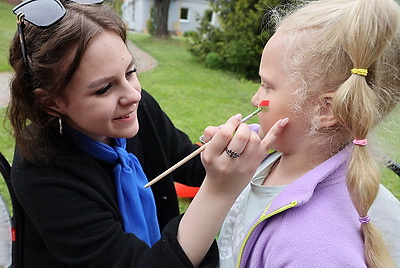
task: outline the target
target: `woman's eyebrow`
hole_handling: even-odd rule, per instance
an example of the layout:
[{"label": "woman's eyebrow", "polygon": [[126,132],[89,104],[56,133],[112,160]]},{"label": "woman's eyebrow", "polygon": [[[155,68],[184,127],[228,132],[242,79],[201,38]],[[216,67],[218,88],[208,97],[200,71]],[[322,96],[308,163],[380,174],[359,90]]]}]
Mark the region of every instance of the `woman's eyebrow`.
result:
[{"label": "woman's eyebrow", "polygon": [[[113,76],[109,76],[107,77],[103,77],[96,80],[95,80],[88,85],[88,88],[95,88],[99,86],[113,78]],[[134,59],[132,55],[131,58],[131,59],[129,64],[127,68],[128,71],[133,65],[134,67]]]},{"label": "woman's eyebrow", "polygon": [[107,77],[102,77],[96,80],[95,80],[88,85],[88,88],[95,88],[110,80],[114,76],[109,76]]},{"label": "woman's eyebrow", "polygon": [[129,69],[133,66],[135,65],[135,61],[133,56],[131,56],[131,60],[129,64],[127,69]]}]

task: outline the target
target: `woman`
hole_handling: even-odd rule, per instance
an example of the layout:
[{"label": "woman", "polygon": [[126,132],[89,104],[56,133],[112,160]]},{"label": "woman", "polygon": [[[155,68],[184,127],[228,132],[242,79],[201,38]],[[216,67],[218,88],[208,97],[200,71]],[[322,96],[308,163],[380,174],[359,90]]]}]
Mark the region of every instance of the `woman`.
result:
[{"label": "woman", "polygon": [[[10,50],[10,63],[15,72],[11,87],[12,95],[9,110],[9,116],[16,140],[16,147],[11,176],[12,190],[23,211],[24,222],[22,230],[17,230],[17,241],[21,248],[16,267],[195,267],[215,267],[218,261],[217,250],[213,241],[226,214],[234,200],[246,184],[271,143],[285,125],[279,120],[269,136],[262,140],[245,125],[240,123],[241,115],[232,116],[220,129],[202,155],[206,175],[201,188],[185,215],[172,219],[160,234],[157,215],[159,207],[156,202],[160,197],[154,195],[150,188],[143,187],[147,179],[137,158],[126,150],[127,139],[137,135],[139,128],[137,112],[141,96],[141,87],[136,75],[135,63],[125,44],[126,34],[124,25],[117,15],[106,5],[38,0],[23,3],[13,9],[18,19],[19,35],[14,38]],[[242,154],[239,158],[233,159],[224,151],[228,148]],[[234,174],[236,179],[234,184],[225,184]],[[18,240],[19,232],[23,240]]]}]

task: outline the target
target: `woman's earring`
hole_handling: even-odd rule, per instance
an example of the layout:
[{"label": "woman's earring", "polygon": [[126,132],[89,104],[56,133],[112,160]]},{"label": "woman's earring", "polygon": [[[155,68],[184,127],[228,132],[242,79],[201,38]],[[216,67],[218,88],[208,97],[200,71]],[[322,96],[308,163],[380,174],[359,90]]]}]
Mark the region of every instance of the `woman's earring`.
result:
[{"label": "woman's earring", "polygon": [[61,136],[62,134],[62,120],[60,116],[58,119],[59,127],[59,132]]}]

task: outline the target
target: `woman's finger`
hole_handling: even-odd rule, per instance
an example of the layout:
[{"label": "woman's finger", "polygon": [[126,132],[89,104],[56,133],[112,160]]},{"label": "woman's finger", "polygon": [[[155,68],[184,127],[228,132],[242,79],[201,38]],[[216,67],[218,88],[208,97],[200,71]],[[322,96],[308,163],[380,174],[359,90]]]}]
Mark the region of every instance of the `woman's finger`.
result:
[{"label": "woman's finger", "polygon": [[228,119],[225,124],[220,126],[217,131],[212,138],[210,142],[210,143],[214,143],[213,144],[212,148],[217,151],[221,151],[225,148],[232,138],[233,134],[236,130],[240,124],[240,121],[242,117],[240,113]]},{"label": "woman's finger", "polygon": [[248,125],[244,123],[240,124],[233,137],[227,146],[225,150],[225,155],[231,158],[235,159],[239,157],[246,147],[248,142],[250,138],[250,131],[251,131]]},{"label": "woman's finger", "polygon": [[203,144],[209,142],[212,138],[217,132],[219,128],[214,126],[210,126],[206,127],[203,133],[203,135],[201,135],[199,139]]},{"label": "woman's finger", "polygon": [[261,148],[266,152],[269,150],[275,141],[276,139],[288,123],[289,122],[289,118],[285,118],[277,121],[271,128],[262,140],[261,143]]}]

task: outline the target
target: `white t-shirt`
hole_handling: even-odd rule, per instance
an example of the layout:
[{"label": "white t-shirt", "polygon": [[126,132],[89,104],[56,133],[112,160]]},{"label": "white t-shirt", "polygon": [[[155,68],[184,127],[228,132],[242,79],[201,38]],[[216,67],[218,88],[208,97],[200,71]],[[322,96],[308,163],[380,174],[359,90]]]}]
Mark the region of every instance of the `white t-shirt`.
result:
[{"label": "white t-shirt", "polygon": [[225,220],[221,229],[218,239],[218,243],[220,258],[219,268],[231,268],[236,267],[236,265],[242,243],[246,234],[255,220],[265,209],[268,205],[287,185],[277,186],[263,186],[262,184],[266,176],[269,172],[272,166],[280,157],[280,153],[275,153],[262,162],[250,183],[239,196],[232,207]]}]

